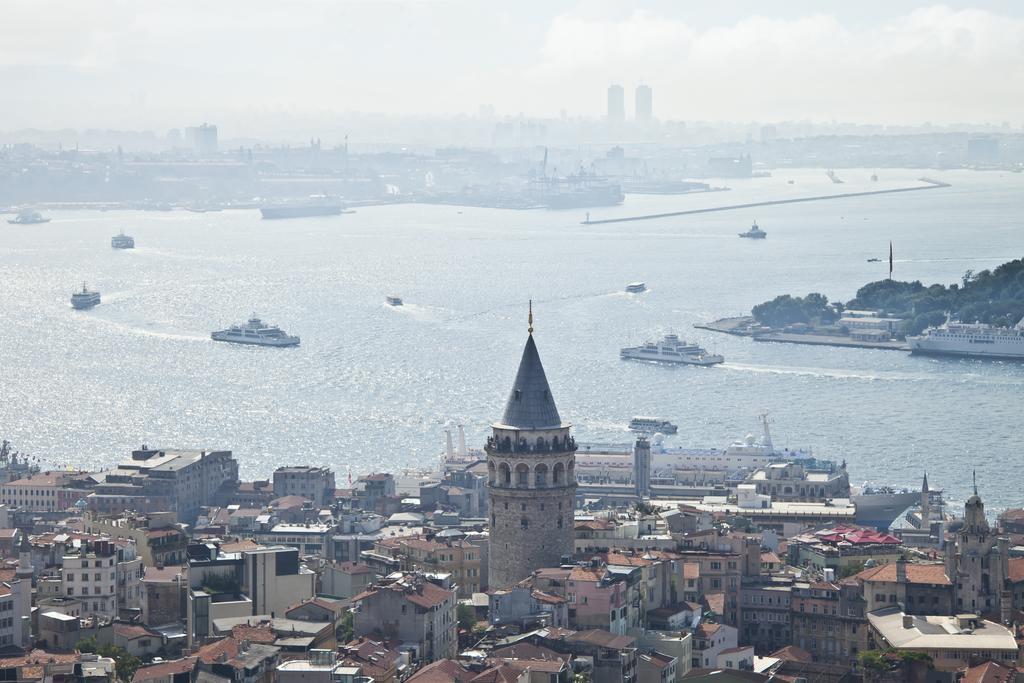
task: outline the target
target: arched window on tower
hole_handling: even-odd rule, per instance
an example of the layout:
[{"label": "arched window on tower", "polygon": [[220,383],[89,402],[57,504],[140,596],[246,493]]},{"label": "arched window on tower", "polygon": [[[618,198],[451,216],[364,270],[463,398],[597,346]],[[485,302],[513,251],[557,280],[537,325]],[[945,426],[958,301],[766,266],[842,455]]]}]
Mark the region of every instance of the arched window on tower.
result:
[{"label": "arched window on tower", "polygon": [[519,488],[525,488],[529,487],[529,467],[525,464],[521,463],[516,466],[516,486]]},{"label": "arched window on tower", "polygon": [[558,486],[563,485],[565,478],[565,468],[563,463],[559,462],[554,465],[552,475],[552,481],[553,485]]},{"label": "arched window on tower", "polygon": [[509,487],[511,486],[511,469],[508,463],[501,463],[499,466],[499,476],[500,486]]},{"label": "arched window on tower", "polygon": [[528,518],[524,516],[524,517],[521,518],[521,528],[526,530],[529,526],[529,522]]},{"label": "arched window on tower", "polygon": [[488,462],[488,478],[489,484],[494,485],[496,484],[496,470],[495,466],[493,462]]},{"label": "arched window on tower", "polygon": [[548,468],[546,464],[540,463],[535,468],[535,486],[538,488],[545,488],[548,484]]},{"label": "arched window on tower", "polygon": [[559,439],[557,435],[553,437],[552,438],[551,446],[553,451],[558,451],[559,449]]},{"label": "arched window on tower", "polygon": [[545,451],[545,441],[543,437],[538,437],[536,441],[536,451]]}]

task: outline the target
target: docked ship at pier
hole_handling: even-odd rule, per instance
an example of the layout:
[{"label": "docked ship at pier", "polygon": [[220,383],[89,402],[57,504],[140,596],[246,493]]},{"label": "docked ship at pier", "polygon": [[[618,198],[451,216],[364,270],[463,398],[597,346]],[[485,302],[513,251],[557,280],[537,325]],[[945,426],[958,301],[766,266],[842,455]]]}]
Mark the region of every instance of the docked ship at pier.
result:
[{"label": "docked ship at pier", "polygon": [[1002,327],[979,323],[972,324],[948,321],[941,326],[928,328],[920,336],[907,336],[907,342],[912,354],[971,357],[1001,359],[1024,360],[1024,317],[1013,327]]}]

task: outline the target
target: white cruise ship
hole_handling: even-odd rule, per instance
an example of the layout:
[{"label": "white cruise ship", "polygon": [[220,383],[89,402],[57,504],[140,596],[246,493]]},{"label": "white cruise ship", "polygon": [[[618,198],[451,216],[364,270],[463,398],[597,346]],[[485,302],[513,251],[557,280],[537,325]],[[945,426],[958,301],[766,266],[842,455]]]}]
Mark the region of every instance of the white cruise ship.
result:
[{"label": "white cruise ship", "polygon": [[135,246],[134,238],[121,232],[111,238],[111,247],[115,249],[133,249]]},{"label": "white cruise ship", "polygon": [[725,362],[723,356],[716,354],[711,354],[697,345],[682,340],[675,334],[668,334],[659,342],[649,341],[638,347],[629,347],[621,349],[620,355],[622,359],[655,361],[670,363],[709,366]]},{"label": "white cruise ship", "polygon": [[660,418],[638,416],[633,418],[629,424],[629,429],[635,432],[651,434],[657,433],[666,434],[676,434],[678,431],[678,426],[671,422]]},{"label": "white cruise ship", "polygon": [[979,323],[969,324],[954,322],[949,322],[939,327],[928,328],[920,336],[908,336],[907,341],[911,352],[915,354],[947,355],[973,357],[1012,359],[1024,359],[1024,317],[1013,327],[999,327]]},{"label": "white cruise ship", "polygon": [[266,324],[254,314],[244,325],[233,325],[227,329],[211,333],[211,338],[216,341],[244,344],[280,347],[297,346],[300,342],[300,337],[289,335],[278,327]]},{"label": "white cruise ship", "polygon": [[[652,471],[664,474],[680,470],[685,471],[702,470],[731,472],[748,471],[780,461],[813,462],[815,458],[810,450],[796,449],[776,449],[772,443],[767,412],[760,415],[764,434],[760,440],[751,435],[735,441],[726,448],[674,447],[665,446],[661,439],[655,437],[651,445],[651,457]],[[633,467],[632,445],[611,446],[592,444],[581,444],[576,454],[576,465],[580,475],[601,471],[626,471]]]}]

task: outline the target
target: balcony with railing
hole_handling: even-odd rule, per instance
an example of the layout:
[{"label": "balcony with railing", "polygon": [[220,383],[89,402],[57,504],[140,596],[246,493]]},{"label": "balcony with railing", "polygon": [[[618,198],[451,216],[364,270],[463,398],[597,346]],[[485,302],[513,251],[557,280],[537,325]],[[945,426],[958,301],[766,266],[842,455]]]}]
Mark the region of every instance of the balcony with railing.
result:
[{"label": "balcony with railing", "polygon": [[539,438],[533,442],[524,438],[514,441],[509,437],[499,439],[488,437],[485,448],[489,453],[502,454],[555,454],[572,453],[577,450],[577,445],[572,435],[560,440],[556,436],[549,440]]}]

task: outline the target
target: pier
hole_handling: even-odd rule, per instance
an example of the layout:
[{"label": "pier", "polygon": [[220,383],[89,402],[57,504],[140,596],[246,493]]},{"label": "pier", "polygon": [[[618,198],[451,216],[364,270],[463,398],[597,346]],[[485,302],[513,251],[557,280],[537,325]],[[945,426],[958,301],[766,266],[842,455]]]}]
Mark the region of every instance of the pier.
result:
[{"label": "pier", "polygon": [[807,202],[890,194],[936,189],[950,187],[950,184],[928,178],[919,178],[925,185],[918,186],[844,193],[829,195],[824,195],[763,201],[661,213],[602,219],[590,219],[589,215],[581,224],[588,225],[594,225],[666,218],[724,211]]}]

